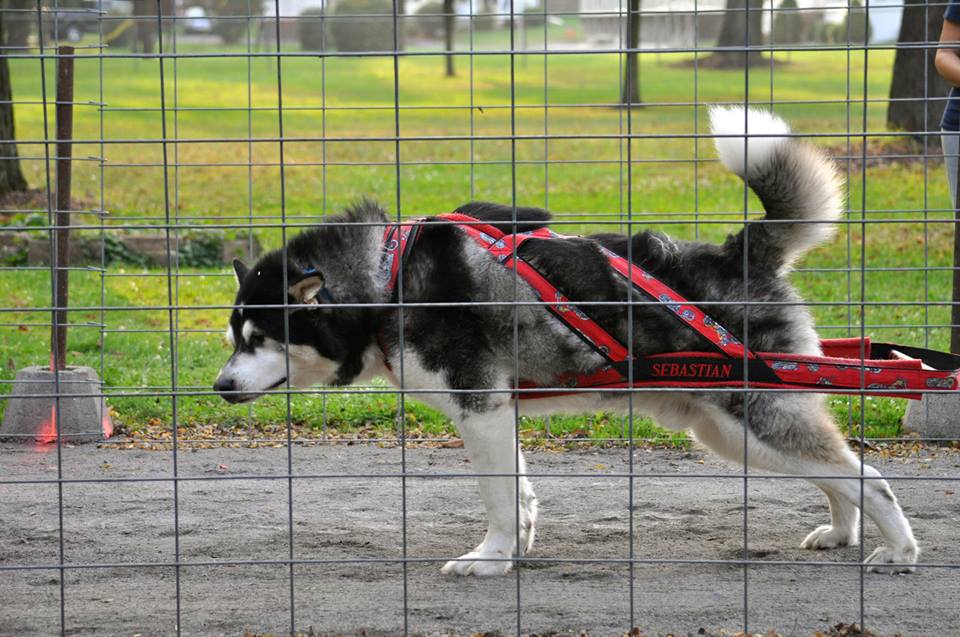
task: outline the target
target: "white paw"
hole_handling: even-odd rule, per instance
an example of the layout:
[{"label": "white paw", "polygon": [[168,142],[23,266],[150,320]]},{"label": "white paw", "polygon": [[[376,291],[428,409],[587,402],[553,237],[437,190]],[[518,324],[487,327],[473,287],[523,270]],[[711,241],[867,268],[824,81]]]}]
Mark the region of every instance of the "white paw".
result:
[{"label": "white paw", "polygon": [[835,548],[841,546],[856,546],[860,543],[856,531],[836,528],[831,525],[824,525],[819,527],[809,534],[801,544],[801,548],[806,549],[826,549]]},{"label": "white paw", "polygon": [[915,544],[902,549],[896,550],[883,546],[879,547],[864,560],[868,565],[868,572],[896,574],[901,573],[911,573],[915,571],[914,563],[916,563],[919,551]]},{"label": "white paw", "polygon": [[536,529],[534,520],[527,520],[521,530],[520,539],[521,555],[526,555],[531,551],[535,541]]},{"label": "white paw", "polygon": [[521,501],[522,510],[521,513],[521,520],[520,539],[521,555],[525,555],[531,551],[534,544],[536,533],[536,525],[538,514],[538,500],[528,482],[523,485]]},{"label": "white paw", "polygon": [[448,561],[441,569],[442,574],[473,575],[483,577],[505,575],[512,569],[512,560],[504,559],[506,556],[502,551],[484,552],[477,550],[466,554],[455,560]]},{"label": "white paw", "polygon": [[537,505],[536,497],[524,502],[524,508],[521,515],[521,525],[519,537],[520,555],[526,555],[531,551],[535,541],[536,533]]}]

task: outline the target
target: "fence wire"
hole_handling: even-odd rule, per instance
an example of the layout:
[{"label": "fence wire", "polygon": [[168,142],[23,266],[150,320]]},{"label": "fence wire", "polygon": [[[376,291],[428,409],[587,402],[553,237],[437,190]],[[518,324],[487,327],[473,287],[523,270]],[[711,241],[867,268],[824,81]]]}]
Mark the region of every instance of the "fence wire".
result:
[{"label": "fence wire", "polygon": [[[513,436],[534,450],[566,451],[575,459],[525,467],[517,443],[511,471],[487,473],[465,466],[455,426],[417,401],[437,394],[497,396],[505,389],[423,387],[400,355],[395,387],[379,380],[346,387],[292,388],[289,350],[282,384],[256,405],[227,406],[210,386],[229,353],[221,337],[235,297],[234,256],[249,264],[306,228],[345,224],[333,215],[363,196],[383,202],[395,222],[448,212],[473,199],[508,204],[516,230],[523,205],[551,209],[553,229],[565,234],[662,230],[678,238],[716,243],[743,229],[746,247],[763,212],[752,192],[720,167],[705,114],[712,105],[768,108],[786,119],[795,137],[824,149],[847,180],[845,210],[835,238],[800,262],[791,275],[802,301],[690,299],[702,308],[803,307],[812,311],[821,337],[858,337],[947,351],[954,331],[955,209],[941,164],[939,115],[948,101],[931,63],[940,33],[930,31],[948,3],[773,2],[693,0],[460,0],[449,2],[350,0],[3,0],[4,51],[17,134],[3,137],[1,162],[22,167],[29,189],[0,197],[0,393],[53,402],[47,431],[4,433],[0,451],[0,518],[19,516],[32,499],[56,521],[18,521],[16,535],[0,540],[1,634],[88,634],[132,630],[139,634],[434,634],[586,632],[643,635],[701,628],[701,634],[814,634],[813,625],[842,634],[951,634],[960,621],[954,609],[937,607],[933,589],[956,593],[959,560],[948,548],[956,537],[924,537],[924,518],[913,518],[922,544],[934,546],[898,594],[923,612],[902,623],[874,597],[865,559],[876,539],[862,524],[841,557],[799,557],[755,545],[757,532],[777,522],[754,505],[761,485],[790,485],[797,475],[759,473],[749,459],[753,397],[803,391],[751,386],[744,354],[745,388],[640,387],[626,392],[627,413],[532,417],[513,399]],[[521,546],[522,488],[525,477],[599,486],[596,497],[620,497],[618,526],[597,526],[620,540],[624,552],[612,557],[547,549],[512,559],[513,573],[495,585],[511,594],[488,613],[493,587],[443,579],[451,601],[443,611],[421,600],[426,576],[460,553],[423,549],[424,507],[472,537],[481,526],[448,500],[427,502],[416,483],[504,477],[513,479],[515,540]],[[908,431],[901,423],[911,389],[893,387],[885,398],[871,396],[864,378],[858,391],[828,397],[831,411],[858,456],[861,510],[875,458],[948,463],[930,475],[884,465],[895,492],[907,485],[944,495],[938,511],[955,522],[955,432]],[[660,430],[633,409],[653,392],[668,398],[715,393],[743,395],[742,470],[701,469],[690,437]],[[726,499],[707,502],[738,515],[736,549],[695,556],[640,551],[648,534],[684,533],[684,523],[643,494],[676,480],[678,490],[730,483]],[[265,514],[279,552],[236,554],[198,541],[194,497],[233,484]],[[400,496],[378,513],[390,519],[382,552],[331,518],[329,528],[302,529],[320,490],[349,509],[351,496],[389,484]],[[264,615],[235,621],[201,604],[198,579],[258,567],[283,569],[283,594],[258,592],[255,581],[238,587],[235,609]],[[72,203],[57,205],[56,68],[66,56],[75,64]],[[142,497],[152,510],[143,539],[155,551],[120,555],[107,545],[76,552],[78,527],[117,522]],[[843,596],[856,610],[812,617],[768,597],[765,568],[784,575],[798,599],[816,595],[820,578],[844,577]],[[623,389],[521,388],[520,311],[564,301],[511,302],[512,391],[623,394]],[[82,446],[64,432],[61,413],[91,396],[110,412]],[[399,314],[426,308],[496,308],[503,301],[408,302],[400,267],[396,303],[339,303],[338,311],[378,307]],[[28,365],[50,366],[58,358],[96,370],[96,392],[79,391],[57,370],[50,382],[17,376]],[[594,617],[575,614],[556,582],[538,584],[538,576],[561,565],[578,595],[617,598]],[[119,599],[125,585],[137,602],[111,611],[133,617],[90,619],[87,573]],[[194,456],[212,449],[250,448],[236,472],[222,464],[199,473]],[[311,549],[303,533],[341,533],[350,550],[332,557]],[[585,310],[625,307],[630,335],[638,312],[660,302],[633,299],[576,303]],[[912,89],[897,91],[896,59],[913,51],[921,62]],[[92,520],[76,494],[94,489],[117,507]],[[313,581],[337,569],[347,597],[316,593]],[[364,598],[363,582],[395,581],[394,599]],[[923,9],[922,37],[903,36],[901,14]],[[53,534],[55,550],[41,558],[14,547]],[[213,506],[207,532],[235,531],[236,520]],[[918,423],[937,419],[927,397],[911,406]],[[545,543],[583,522],[567,512],[564,524],[547,528]],[[686,574],[716,573],[717,589],[669,593],[704,586]],[[709,606],[734,586],[736,613]],[[815,469],[802,479],[827,482],[851,478]],[[48,334],[54,326],[70,330],[65,353]],[[763,496],[764,506],[808,512],[794,503]],[[741,284],[748,291],[755,280],[744,250]],[[53,257],[70,229],[69,265]],[[70,277],[70,303],[58,302],[57,284]],[[145,594],[143,581],[168,591],[162,601]],[[656,581],[657,570],[676,567],[671,582]],[[893,118],[895,107],[914,110],[914,120]],[[282,287],[288,289],[287,253],[282,251]],[[125,464],[125,475],[109,475],[112,464]],[[642,259],[627,242],[629,265]],[[745,310],[741,340],[751,340]],[[645,466],[659,452],[671,460]]]}]

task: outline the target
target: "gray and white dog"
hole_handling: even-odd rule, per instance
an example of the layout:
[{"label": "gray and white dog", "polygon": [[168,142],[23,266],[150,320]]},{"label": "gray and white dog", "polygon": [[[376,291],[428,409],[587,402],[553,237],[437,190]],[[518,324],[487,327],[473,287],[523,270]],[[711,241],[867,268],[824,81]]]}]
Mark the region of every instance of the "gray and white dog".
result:
[{"label": "gray and white dog", "polygon": [[[545,387],[555,386],[559,375],[589,373],[602,367],[606,361],[538,303],[534,291],[453,223],[441,221],[424,224],[402,271],[403,312],[391,303],[381,244],[389,219],[377,205],[364,201],[335,220],[293,238],[284,249],[266,254],[251,268],[235,262],[239,291],[226,335],[236,349],[217,377],[214,389],[230,402],[247,402],[278,386],[346,385],[381,376],[406,389],[418,390],[416,396],[454,420],[479,478],[481,495],[488,517],[488,531],[479,546],[443,566],[443,573],[498,575],[510,571],[513,556],[527,553],[534,543],[537,504],[515,436],[513,388],[518,377]],[[727,168],[742,177],[763,203],[767,217],[719,245],[674,240],[659,232],[526,241],[518,252],[607,331],[641,355],[698,349],[700,337],[661,308],[637,303],[628,319],[628,306],[608,303],[638,297],[611,269],[601,247],[626,256],[706,311],[742,341],[746,330],[752,350],[819,355],[821,347],[811,318],[787,277],[795,260],[827,237],[842,210],[841,183],[831,163],[815,149],[790,138],[786,123],[764,111],[716,108],[710,112],[719,157]],[[690,430],[700,442],[729,459],[748,462],[751,468],[806,477],[827,495],[832,521],[810,532],[801,547],[819,549],[858,544],[860,503],[883,535],[884,543],[866,558],[871,571],[912,572],[919,551],[909,523],[885,480],[848,449],[819,394],[776,392],[641,392],[632,393],[580,393],[567,397],[519,401],[521,414],[626,410],[629,405],[671,430]],[[505,230],[541,228],[550,218],[543,210],[474,203],[458,210]]]}]

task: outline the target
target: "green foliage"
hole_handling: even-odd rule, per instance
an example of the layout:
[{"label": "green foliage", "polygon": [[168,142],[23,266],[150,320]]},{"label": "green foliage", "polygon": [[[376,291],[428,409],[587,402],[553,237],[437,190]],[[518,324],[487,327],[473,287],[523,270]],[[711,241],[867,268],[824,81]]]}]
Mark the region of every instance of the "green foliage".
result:
[{"label": "green foliage", "polygon": [[852,0],[847,14],[839,25],[836,25],[834,41],[840,43],[862,44],[869,41],[872,32],[866,12],[859,0]]},{"label": "green foliage", "polygon": [[834,34],[834,28],[836,25],[821,21],[811,24],[806,39],[809,41],[816,43],[833,43]]},{"label": "green foliage", "polygon": [[240,42],[246,34],[248,29],[248,22],[252,30],[259,21],[254,18],[248,21],[242,18],[247,15],[258,16],[263,14],[264,3],[258,0],[211,0],[207,4],[213,18],[213,32],[221,37],[225,43],[230,44]]},{"label": "green foliage", "polygon": [[[15,232],[4,231],[0,236],[0,266],[13,267],[26,265],[28,258],[28,242],[32,235],[38,235],[38,231],[30,232]],[[16,213],[8,218],[4,226],[8,228],[21,228],[25,230],[31,227],[45,226],[47,222],[47,215],[40,213]],[[43,236],[48,236],[45,232]]]},{"label": "green foliage", "polygon": [[444,4],[441,0],[431,0],[420,7],[416,13],[417,17],[414,23],[418,34],[422,37],[427,38],[443,38],[444,18],[443,14]]},{"label": "green foliage", "polygon": [[26,266],[28,253],[28,241],[26,237],[10,233],[5,233],[4,236],[0,236],[0,266],[5,267]]},{"label": "green foliage", "polygon": [[836,24],[824,22],[818,22],[811,25],[807,35],[808,40],[819,43],[838,44],[862,44],[869,41],[872,34],[872,29],[867,18],[866,12],[859,0],[852,0],[849,11],[842,22]]},{"label": "green foliage", "polygon": [[490,9],[483,8],[474,15],[471,21],[473,30],[477,32],[497,31],[501,23],[501,18],[496,13],[495,9]]},{"label": "green foliage", "polygon": [[8,227],[20,228],[24,228],[44,226],[47,224],[47,217],[45,213],[17,213],[11,216],[7,224]]},{"label": "green foliage", "polygon": [[[148,261],[146,256],[138,252],[132,250],[114,233],[106,232],[103,237],[103,257],[107,265],[131,265],[143,267],[147,267]],[[99,260],[99,254],[86,254],[93,260]]]},{"label": "green foliage", "polygon": [[544,8],[541,3],[537,5],[524,8],[522,15],[522,24],[526,27],[543,27],[545,20]]},{"label": "green foliage", "polygon": [[[178,262],[181,267],[220,267],[222,263],[222,251],[224,236],[222,232],[214,231],[195,231],[182,236],[178,244]],[[130,266],[147,267],[151,265],[149,257],[129,247],[122,239],[122,235],[108,232],[103,235],[103,258],[108,266],[125,265]],[[79,242],[85,257],[92,262],[99,263],[101,258],[100,249],[100,234],[95,236],[87,235],[76,236],[71,240]]]},{"label": "green foliage", "polygon": [[804,24],[803,17],[797,10],[798,6],[795,0],[782,0],[774,15],[771,37],[773,45],[788,44],[795,44],[803,41],[804,33]]},{"label": "green foliage", "polygon": [[[370,51],[377,52],[394,50],[394,26],[392,14],[394,8],[389,0],[352,0],[348,2],[338,2],[334,7],[333,13],[334,17],[330,22],[330,28],[337,50],[347,52],[361,52]],[[363,14],[373,14],[378,17],[368,17]]]},{"label": "green foliage", "polygon": [[320,7],[305,9],[299,16],[297,22],[298,39],[302,50],[321,52],[331,47],[331,39],[329,25],[329,20],[324,20],[324,9]]},{"label": "green foliage", "polygon": [[219,232],[203,231],[205,232],[192,232],[183,237],[179,243],[178,252],[179,266],[184,267],[219,267],[222,263],[223,233]]}]

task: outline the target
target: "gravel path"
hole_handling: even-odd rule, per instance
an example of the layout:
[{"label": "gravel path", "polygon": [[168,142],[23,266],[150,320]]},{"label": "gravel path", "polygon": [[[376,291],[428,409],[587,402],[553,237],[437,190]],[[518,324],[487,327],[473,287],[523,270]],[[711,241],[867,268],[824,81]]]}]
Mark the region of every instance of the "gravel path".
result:
[{"label": "gravel path", "polygon": [[[288,489],[293,493],[293,555],[316,563],[292,567],[296,630],[353,635],[403,634],[404,626],[404,569],[397,559],[403,556],[403,507],[400,450],[369,445],[294,447],[292,481],[287,481],[287,449],[212,449],[178,453],[178,472],[187,479],[179,483],[180,612],[183,635],[241,635],[245,632],[289,633],[290,567],[266,562],[289,558]],[[750,479],[747,540],[754,562],[747,568],[722,562],[742,557],[744,484],[737,467],[700,452],[637,450],[635,457],[633,554],[640,560],[710,560],[714,563],[639,563],[634,568],[633,622],[645,635],[735,632],[743,628],[745,594],[750,631],[809,636],[840,622],[861,621],[861,569],[842,564],[859,558],[858,547],[810,554],[797,548],[806,533],[827,520],[826,500],[813,487],[794,479]],[[462,449],[410,449],[405,455],[409,474],[461,474],[440,478],[407,477],[405,506],[408,565],[406,573],[406,626],[410,633],[467,634],[489,631],[536,633],[589,631],[592,636],[623,634],[631,628],[629,566],[618,561],[629,556],[628,480],[614,475],[628,470],[625,449],[527,455],[541,504],[538,542],[532,557],[572,561],[533,561],[505,579],[441,577],[438,566],[479,542],[483,531],[476,483]],[[62,485],[65,563],[109,566],[66,570],[64,607],[68,635],[169,635],[176,629],[177,577],[172,566],[141,566],[175,559],[174,486],[170,480],[130,482],[123,478],[167,478],[173,474],[172,453],[87,447],[63,448],[63,472],[68,479],[95,480]],[[0,444],[0,567],[57,564],[59,559],[58,484],[15,484],[10,481],[56,479],[56,453],[5,443]],[[910,576],[864,575],[862,582],[865,627],[882,636],[951,635],[960,630],[960,566],[922,569]],[[960,455],[929,452],[918,458],[869,458],[889,478],[922,476],[935,480],[891,480],[924,549],[923,563],[960,565]],[[0,570],[0,635],[51,635],[60,632],[60,572],[56,569]],[[866,552],[878,544],[876,528],[866,525]],[[243,565],[210,564],[240,559]],[[329,478],[330,473],[364,477]],[[829,564],[795,564],[806,559]]]}]

